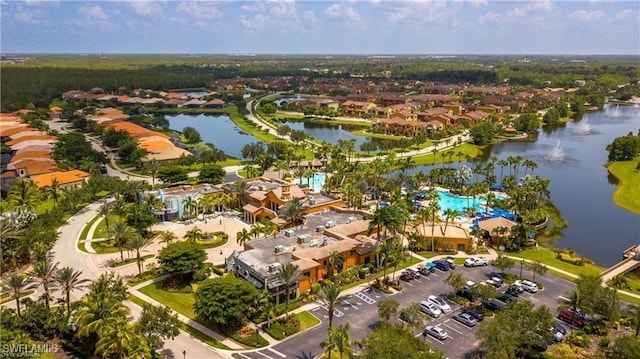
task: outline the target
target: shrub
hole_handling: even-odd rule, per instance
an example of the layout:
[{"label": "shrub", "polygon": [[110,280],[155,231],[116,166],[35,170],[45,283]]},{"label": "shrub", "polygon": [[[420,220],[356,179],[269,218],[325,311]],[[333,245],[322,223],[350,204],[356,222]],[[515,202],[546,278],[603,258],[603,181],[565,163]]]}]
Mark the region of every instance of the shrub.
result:
[{"label": "shrub", "polygon": [[610,342],[610,338],[608,337],[601,337],[598,344],[600,348],[607,348],[609,346]]}]

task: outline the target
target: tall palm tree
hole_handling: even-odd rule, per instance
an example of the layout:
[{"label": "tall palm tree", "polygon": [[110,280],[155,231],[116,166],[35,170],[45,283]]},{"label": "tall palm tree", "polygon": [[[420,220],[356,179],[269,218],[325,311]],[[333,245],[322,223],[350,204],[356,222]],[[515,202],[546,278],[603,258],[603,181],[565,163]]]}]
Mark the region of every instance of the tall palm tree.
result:
[{"label": "tall palm tree", "polygon": [[241,208],[243,200],[244,194],[248,187],[247,181],[245,180],[239,180],[237,181],[232,183],[231,186],[231,190],[235,197],[237,202],[238,208]]},{"label": "tall palm tree", "polygon": [[330,281],[324,281],[321,286],[319,296],[324,304],[327,308],[329,319],[329,327],[331,329],[334,315],[335,306],[344,298],[340,295],[342,291],[341,288]]},{"label": "tall palm tree", "polygon": [[243,227],[242,231],[237,232],[236,237],[237,244],[243,246],[247,241],[251,240],[252,234],[250,231]]},{"label": "tall palm tree", "polygon": [[[285,284],[285,317],[287,322],[289,318],[288,305],[289,305],[291,288],[294,284],[297,286],[300,274],[298,267],[290,263],[286,263],[278,268],[278,274],[280,278]],[[295,292],[297,296],[297,287]]]},{"label": "tall palm tree", "polygon": [[50,307],[51,290],[55,289],[55,285],[56,285],[54,277],[58,269],[58,263],[52,263],[47,260],[42,260],[44,261],[39,261],[35,264],[33,269],[30,273],[32,277],[38,281],[37,285],[42,285],[44,294],[41,296],[44,298],[47,309]]},{"label": "tall palm tree", "polygon": [[59,289],[64,295],[67,311],[67,318],[70,314],[70,298],[71,292],[81,289],[86,287],[86,284],[90,282],[88,279],[81,279],[82,271],[76,271],[70,267],[63,267],[56,272],[54,278],[58,285],[59,285]]},{"label": "tall palm tree", "polygon": [[60,187],[60,184],[57,178],[54,178],[50,186],[45,187],[45,192],[49,198],[53,199],[53,203],[54,207],[58,207],[59,202],[64,196],[66,192]]},{"label": "tall palm tree", "polygon": [[34,212],[37,205],[40,201],[40,194],[38,189],[32,180],[28,179],[20,179],[12,187],[7,197],[7,201],[10,209],[25,209]]},{"label": "tall palm tree", "polygon": [[78,334],[82,336],[87,336],[93,333],[100,335],[102,330],[118,318],[127,318],[130,310],[123,303],[114,297],[110,297],[107,293],[92,293],[81,303],[82,305],[75,316],[75,318],[79,326]]},{"label": "tall palm tree", "polygon": [[186,232],[184,237],[187,242],[195,243],[197,241],[204,239],[204,233],[201,229],[196,227]]},{"label": "tall palm tree", "polygon": [[143,260],[141,254],[141,250],[148,246],[150,243],[148,239],[136,233],[127,241],[126,245],[127,249],[134,251],[136,256],[136,262],[138,267],[139,273],[142,273],[142,264]]},{"label": "tall palm tree", "polygon": [[112,204],[104,204],[99,207],[98,211],[98,215],[103,217],[108,232],[110,228],[109,225],[109,215],[113,212],[113,208]]},{"label": "tall palm tree", "polygon": [[349,323],[335,328],[329,327],[328,330],[328,340],[320,343],[320,347],[324,349],[328,359],[330,359],[333,350],[338,350],[341,359],[343,358],[346,353],[347,358],[351,358],[353,354],[353,350],[349,330]]},{"label": "tall palm tree", "polygon": [[133,228],[129,226],[126,222],[122,221],[117,221],[119,222],[114,223],[112,227],[108,232],[109,236],[115,243],[120,251],[121,261],[124,262],[123,253],[123,248],[131,236],[133,236],[134,232]]},{"label": "tall palm tree", "polygon": [[183,218],[191,218],[191,217],[196,209],[196,200],[191,196],[187,196],[182,200],[183,210]]},{"label": "tall palm tree", "polygon": [[143,172],[146,173],[150,174],[152,178],[152,186],[155,186],[155,179],[161,165],[161,163],[157,160],[153,159],[151,160],[146,162],[143,167]]},{"label": "tall palm tree", "polygon": [[460,218],[460,214],[456,209],[450,208],[448,208],[444,210],[443,214],[445,218],[445,223],[444,227],[441,231],[443,236],[443,239],[446,234],[447,227],[450,222],[454,223],[457,218]]},{"label": "tall palm tree", "polygon": [[24,230],[23,228],[20,228],[18,223],[10,218],[11,217],[3,216],[0,219],[0,275],[4,272],[5,267],[4,258],[4,248],[7,244],[7,240],[15,240],[23,234]]},{"label": "tall palm tree", "polygon": [[26,292],[32,288],[31,284],[32,278],[23,274],[15,273],[10,273],[5,281],[5,285],[8,289],[11,295],[16,302],[17,313],[19,317],[21,314],[20,299]]},{"label": "tall palm tree", "polygon": [[344,263],[344,256],[339,252],[334,250],[330,254],[328,259],[328,263],[329,265],[327,269],[329,280],[333,277],[335,270],[339,273]]},{"label": "tall palm tree", "polygon": [[302,204],[302,200],[298,197],[293,196],[290,201],[283,206],[282,210],[283,216],[291,220],[292,226],[296,226],[298,222],[304,211]]}]

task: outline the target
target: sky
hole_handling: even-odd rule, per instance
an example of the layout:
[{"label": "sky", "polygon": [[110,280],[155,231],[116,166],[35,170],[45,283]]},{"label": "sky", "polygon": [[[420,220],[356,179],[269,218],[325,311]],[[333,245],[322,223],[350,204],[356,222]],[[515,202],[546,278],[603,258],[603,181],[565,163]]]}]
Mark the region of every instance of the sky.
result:
[{"label": "sky", "polygon": [[378,0],[344,1],[274,0],[248,1],[221,0],[217,1],[142,1],[0,0],[0,53],[91,53],[276,54],[502,54],[529,55],[565,54],[574,55],[640,55],[640,1],[578,0],[495,1],[491,0],[412,0],[400,1]]}]

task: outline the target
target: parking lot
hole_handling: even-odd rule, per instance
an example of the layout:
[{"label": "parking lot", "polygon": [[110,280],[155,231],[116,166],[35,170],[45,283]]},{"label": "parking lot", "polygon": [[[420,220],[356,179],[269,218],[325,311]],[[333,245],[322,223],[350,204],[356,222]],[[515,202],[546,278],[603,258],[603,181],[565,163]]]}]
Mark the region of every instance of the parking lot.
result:
[{"label": "parking lot", "polygon": [[[378,324],[377,302],[388,297],[399,302],[398,311],[427,299],[429,295],[443,296],[452,291],[451,287],[443,282],[451,272],[436,271],[430,275],[407,282],[402,282],[403,290],[390,296],[372,289],[362,290],[351,295],[336,307],[333,323],[335,327],[349,322],[352,340],[361,340]],[[446,330],[449,336],[446,340],[441,340],[432,336],[422,337],[422,331],[416,331],[415,335],[421,337],[433,347],[444,352],[448,358],[461,358],[470,357],[471,353],[476,350],[478,341],[476,337],[477,326],[471,328],[451,318],[461,307],[450,301],[446,301],[452,308],[451,312],[444,314],[435,319],[425,315],[425,325],[437,325]],[[295,336],[272,348],[289,358],[312,358],[322,353],[319,343],[326,339],[328,323],[327,309],[320,306],[311,312],[323,321],[321,325],[309,331]],[[536,281],[544,283],[544,289],[535,294],[525,292],[520,295],[519,300],[529,300],[538,305],[547,305],[555,315],[559,299],[567,297],[569,292],[575,287],[574,283],[549,274],[536,277]],[[477,283],[487,279],[490,272],[495,271],[495,267],[487,266],[470,268],[458,266],[455,270],[467,279]],[[524,268],[523,278],[531,279],[531,273]],[[282,356],[265,353],[261,357],[277,358]],[[520,271],[519,265],[510,272],[518,275]],[[400,319],[396,318],[393,322],[400,323]],[[505,291],[506,285],[500,289]],[[397,272],[396,279],[401,274]]]}]

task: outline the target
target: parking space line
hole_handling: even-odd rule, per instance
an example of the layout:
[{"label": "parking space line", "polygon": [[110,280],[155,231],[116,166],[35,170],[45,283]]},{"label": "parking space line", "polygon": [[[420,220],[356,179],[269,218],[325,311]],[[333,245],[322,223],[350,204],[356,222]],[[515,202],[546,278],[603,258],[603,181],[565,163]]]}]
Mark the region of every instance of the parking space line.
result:
[{"label": "parking space line", "polygon": [[414,285],[408,282],[405,282],[405,284],[410,285],[408,286],[414,287]]},{"label": "parking space line", "polygon": [[237,353],[238,355],[242,357],[247,359],[251,359],[250,357],[245,355],[241,353]]},{"label": "parking space line", "polygon": [[254,352],[261,355],[267,358],[272,359],[273,359],[273,358],[259,351],[256,351],[258,352]]},{"label": "parking space line", "polygon": [[465,333],[463,333],[459,331],[453,327],[447,324],[448,321],[449,323],[449,320],[445,321],[447,322],[442,323],[443,326],[445,326],[450,329],[454,331],[459,334],[463,335]]},{"label": "parking space line", "polygon": [[267,348],[267,350],[268,350],[279,356],[283,358],[284,358],[288,357],[284,354],[272,348]]},{"label": "parking space line", "polygon": [[417,281],[415,282],[422,283],[420,280],[416,279],[413,280]]}]

